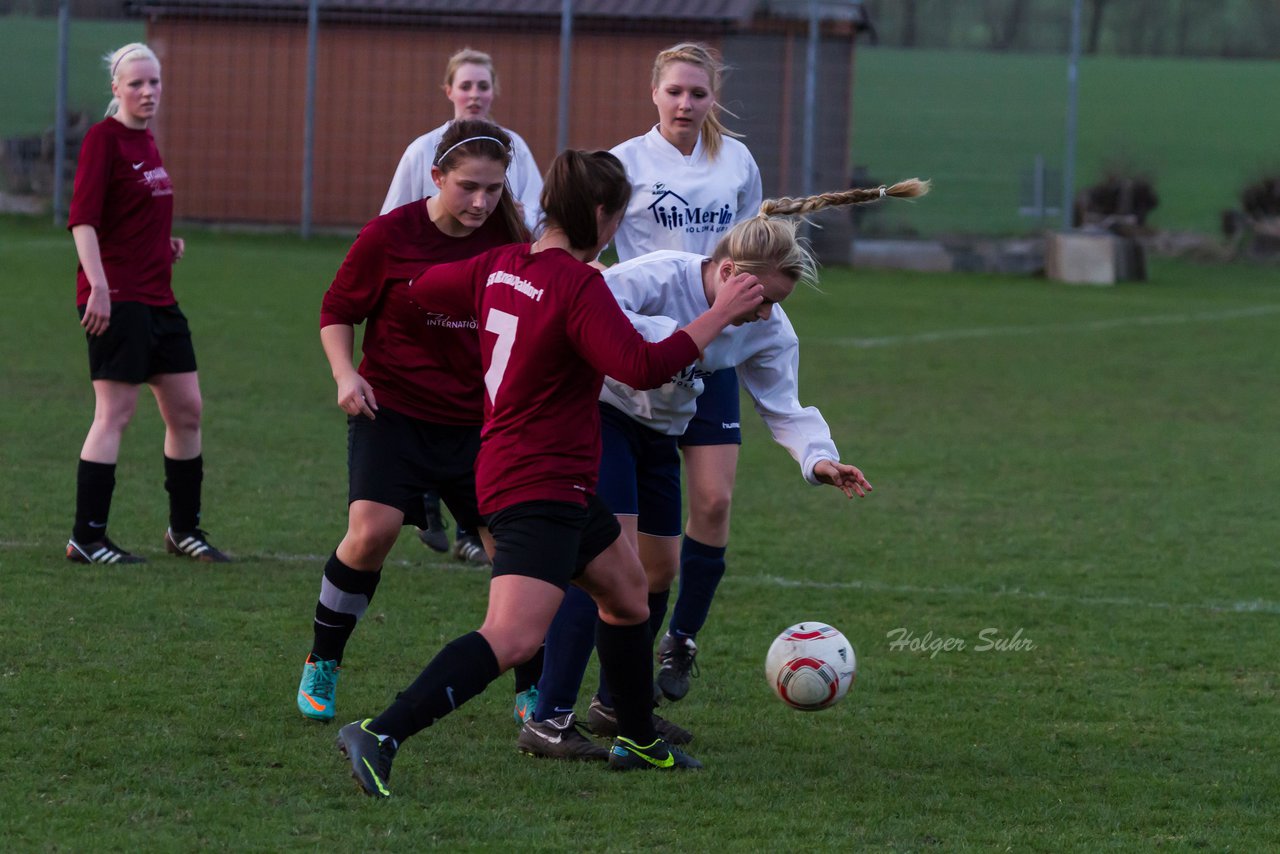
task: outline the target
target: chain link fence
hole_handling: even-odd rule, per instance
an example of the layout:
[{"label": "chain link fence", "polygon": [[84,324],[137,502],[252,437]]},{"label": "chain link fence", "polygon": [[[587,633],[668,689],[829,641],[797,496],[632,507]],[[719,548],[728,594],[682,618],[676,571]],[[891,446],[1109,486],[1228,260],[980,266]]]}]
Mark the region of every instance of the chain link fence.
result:
[{"label": "chain link fence", "polygon": [[[733,68],[722,93],[728,127],[741,132],[760,165],[767,195],[790,195],[922,177],[935,180],[934,193],[914,204],[884,204],[825,220],[816,239],[842,243],[854,230],[872,236],[1029,233],[1060,224],[1071,212],[1065,184],[1070,13],[1074,0],[866,2],[854,0],[751,0],[616,2],[604,0],[193,0],[63,3],[0,3],[0,48],[15,60],[14,106],[0,120],[4,156],[0,182],[8,207],[32,198],[48,207],[54,195],[56,153],[65,151],[64,186],[54,207],[64,211],[79,137],[100,116],[110,94],[100,56],[128,41],[147,40],[164,61],[165,101],[154,129],[176,186],[179,218],[293,228],[355,228],[378,213],[397,161],[410,141],[453,116],[441,86],[446,57],[467,45],[493,55],[501,87],[491,115],[527,140],[541,169],[561,147],[609,147],[648,130],[657,119],[648,78],[656,51],[681,40],[702,40],[719,49]],[[1276,57],[1235,59],[1121,55],[1129,37],[1115,23],[1091,33],[1097,7],[1105,6],[1112,22],[1129,20],[1138,0],[1088,1],[1082,25],[1086,49],[1080,68],[1080,127],[1074,186],[1085,187],[1113,174],[1149,177],[1160,198],[1151,220],[1157,227],[1214,231],[1245,185],[1280,167],[1272,150],[1280,122],[1266,105],[1280,82]],[[1270,26],[1252,4],[1180,4],[1161,45],[1192,44],[1201,53],[1226,52],[1257,54],[1258,39],[1237,34]],[[64,145],[58,146],[57,82],[65,78]],[[59,7],[68,10],[61,67],[58,18]]]}]

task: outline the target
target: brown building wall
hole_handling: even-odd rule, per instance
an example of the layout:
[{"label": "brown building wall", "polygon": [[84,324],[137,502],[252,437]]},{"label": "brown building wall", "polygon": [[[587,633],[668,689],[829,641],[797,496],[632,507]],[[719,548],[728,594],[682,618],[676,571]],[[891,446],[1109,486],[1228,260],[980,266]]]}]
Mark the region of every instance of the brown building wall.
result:
[{"label": "brown building wall", "polygon": [[[378,213],[396,165],[408,143],[453,115],[440,87],[446,59],[468,44],[494,56],[501,88],[492,112],[496,120],[523,135],[544,171],[556,151],[559,33],[486,30],[460,33],[422,28],[333,23],[322,25],[319,36],[312,220],[316,226],[359,226]],[[175,186],[176,216],[191,220],[288,224],[300,221],[306,70],[306,27],[299,22],[230,22],[160,18],[149,22],[148,37],[165,66],[165,102],[156,129]],[[724,101],[740,118],[725,118],[730,127],[742,132],[760,165],[767,195],[799,192],[805,44],[803,35],[776,32],[709,39],[735,69],[725,86]],[[651,61],[658,50],[683,38],[679,33],[611,33],[575,32],[572,72],[570,146],[603,149],[648,130],[657,119],[650,93]],[[851,83],[852,39],[825,39],[820,79],[818,143],[819,190],[842,186],[847,175],[849,87]]]}]

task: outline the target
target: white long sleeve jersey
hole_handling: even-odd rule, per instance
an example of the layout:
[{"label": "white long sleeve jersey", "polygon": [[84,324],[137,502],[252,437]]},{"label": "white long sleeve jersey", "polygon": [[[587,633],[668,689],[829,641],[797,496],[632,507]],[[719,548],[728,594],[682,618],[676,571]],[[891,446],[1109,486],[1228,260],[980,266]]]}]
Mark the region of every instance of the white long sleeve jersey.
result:
[{"label": "white long sleeve jersey", "polygon": [[[727,328],[705,349],[702,358],[657,390],[640,391],[607,377],[600,398],[652,429],[668,435],[682,435],[696,410],[696,399],[703,389],[703,378],[716,371],[736,366],[741,384],[776,441],[799,463],[805,480],[817,484],[812,469],[822,459],[840,459],[828,426],[817,407],[801,407],[798,397],[799,340],[781,306],[774,305],[769,319]],[[609,287],[638,330],[650,341],[661,340],[694,320],[709,308],[702,282],[703,255],[661,250],[608,268],[603,275]]]},{"label": "white long sleeve jersey", "polygon": [[[381,211],[385,214],[408,203],[437,195],[439,191],[431,177],[431,169],[438,146],[451,121],[413,140],[406,149],[397,167]],[[513,157],[507,172],[507,180],[515,199],[523,206],[526,225],[533,231],[541,214],[540,198],[543,187],[542,176],[528,146],[520,136],[509,129],[504,128],[513,141]]]},{"label": "white long sleeve jersey", "polygon": [[708,160],[700,137],[688,158],[662,136],[657,125],[646,134],[624,141],[610,151],[624,163],[632,188],[630,203],[614,241],[620,260],[626,261],[656,250],[676,250],[711,255],[717,242],[736,221],[756,215],[763,199],[760,172],[747,147],[737,140],[726,136],[716,160]]}]

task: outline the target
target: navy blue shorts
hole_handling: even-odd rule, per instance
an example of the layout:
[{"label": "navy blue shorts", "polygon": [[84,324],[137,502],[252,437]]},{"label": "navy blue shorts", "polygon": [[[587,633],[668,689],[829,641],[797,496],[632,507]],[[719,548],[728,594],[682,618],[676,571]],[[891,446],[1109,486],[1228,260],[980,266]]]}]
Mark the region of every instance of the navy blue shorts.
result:
[{"label": "navy blue shorts", "polygon": [[[112,302],[110,322],[106,331],[97,336],[86,333],[91,379],[116,381],[139,385],[156,375],[194,372],[198,369],[187,319],[176,303],[164,306],[155,306],[137,302]],[[78,312],[82,321],[87,307],[78,306]]]},{"label": "navy blue shorts", "polygon": [[349,502],[367,500],[399,509],[405,514],[405,524],[427,527],[423,493],[432,490],[440,495],[460,528],[474,530],[483,523],[477,507],[474,467],[480,444],[480,427],[436,424],[397,412],[382,404],[372,421],[364,415],[348,416]]},{"label": "navy blue shorts", "polygon": [[715,372],[704,379],[704,390],[697,400],[697,410],[686,431],[678,440],[680,446],[701,445],[741,445],[739,388],[736,369],[730,368]]},{"label": "navy blue shorts", "polygon": [[682,533],[682,507],[679,452],[676,437],[663,434],[644,425],[607,403],[600,403],[602,455],[597,492],[604,504],[616,515],[638,516],[638,532],[655,536],[676,537]]},{"label": "navy blue shorts", "polygon": [[495,542],[492,576],[515,575],[539,579],[564,589],[585,570],[587,565],[615,542],[622,532],[615,517],[597,496],[588,494],[586,506],[557,501],[532,501],[517,503],[488,515],[488,525]]}]

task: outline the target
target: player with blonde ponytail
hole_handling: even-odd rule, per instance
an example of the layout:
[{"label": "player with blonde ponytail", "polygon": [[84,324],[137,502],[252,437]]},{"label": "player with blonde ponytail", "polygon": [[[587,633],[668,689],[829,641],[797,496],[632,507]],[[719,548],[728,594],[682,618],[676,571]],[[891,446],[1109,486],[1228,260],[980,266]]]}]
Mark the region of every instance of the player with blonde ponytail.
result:
[{"label": "player with blonde ponytail", "polygon": [[[602,453],[598,491],[641,558],[649,582],[652,636],[659,637],[663,614],[653,602],[671,588],[678,569],[682,580],[664,644],[675,642],[692,647],[694,637],[704,625],[722,573],[691,576],[682,556],[679,439],[694,418],[707,378],[732,369],[776,440],[797,460],[806,483],[833,485],[849,497],[864,496],[872,488],[858,468],[842,462],[825,421],[817,409],[800,405],[798,393],[799,338],[779,304],[802,282],[817,284],[817,263],[797,232],[797,214],[874,201],[886,196],[913,198],[928,191],[928,183],[912,180],[890,187],[763,202],[760,213],[736,223],[708,255],[667,250],[650,253],[607,269],[603,276],[623,309],[646,337],[656,341],[705,308],[732,277],[748,273],[764,286],[764,300],[749,321],[725,330],[703,350],[701,358],[659,389],[640,391],[610,377],[601,393]],[[555,723],[572,714],[590,653],[591,615],[563,606],[556,619],[560,632],[549,636],[537,708],[517,742],[524,752],[565,759],[545,737]],[[611,698],[603,682],[587,713],[587,727],[597,735],[610,736],[616,727]],[[688,689],[689,671],[675,672],[663,666],[657,684],[667,696],[678,700]],[[670,743],[687,743],[693,734],[655,714],[658,733]]]},{"label": "player with blonde ponytail", "polygon": [[229,557],[211,544],[201,527],[203,469],[202,436],[203,402],[189,325],[172,289],[172,269],[185,253],[185,240],[172,235],[174,187],[149,127],[162,103],[161,64],[146,44],[130,42],[104,57],[112,95],[103,120],[90,127],[80,149],[68,221],[78,257],[77,304],[86,338],[95,405],[93,420],[81,449],[77,470],[74,523],[65,556],[76,563],[135,564],[146,560],[116,545],[106,533],[122,436],[135,415],[141,385],[150,386],[165,425],[163,457],[170,523],[162,538],[166,552],[204,562],[227,562]]}]

